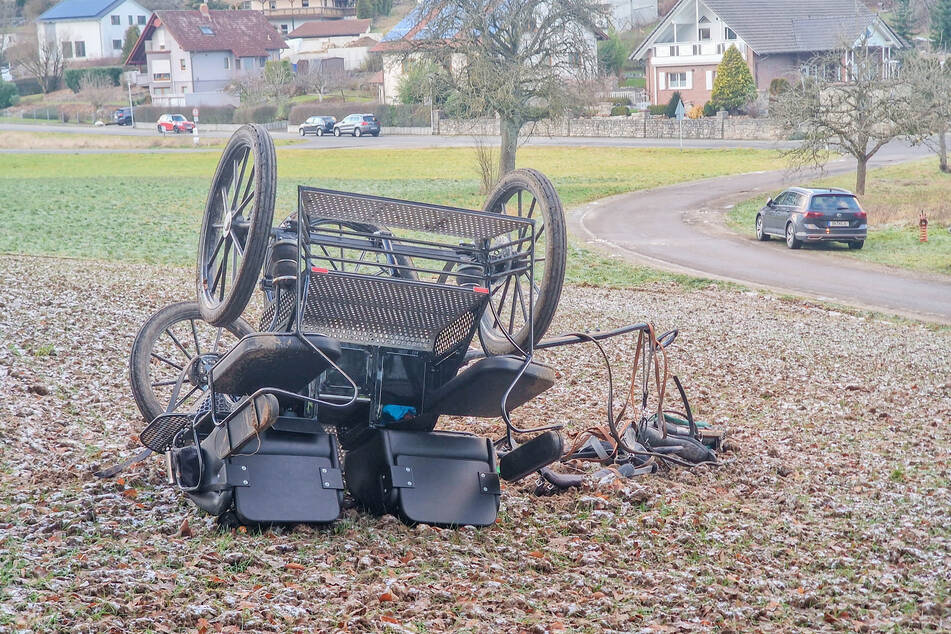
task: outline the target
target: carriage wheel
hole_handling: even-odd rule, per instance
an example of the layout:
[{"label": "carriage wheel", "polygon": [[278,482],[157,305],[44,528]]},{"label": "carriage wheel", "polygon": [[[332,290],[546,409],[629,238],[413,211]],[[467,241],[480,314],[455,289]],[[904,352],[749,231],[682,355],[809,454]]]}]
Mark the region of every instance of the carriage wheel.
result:
[{"label": "carriage wheel", "polygon": [[[543,337],[553,318],[560,298],[565,272],[566,248],[566,230],[563,208],[551,182],[538,171],[530,169],[518,169],[504,176],[491,193],[484,210],[536,220],[534,249],[535,259],[533,278],[527,271],[505,275],[505,270],[494,271],[490,297],[497,319],[488,308],[484,313],[479,326],[479,337],[485,352],[490,355],[508,354],[515,351],[505,332],[523,349],[529,344],[529,314],[533,325],[534,343]],[[525,245],[514,247],[513,255],[529,251]],[[526,259],[512,259],[512,266],[527,265]],[[533,305],[529,308],[530,284],[534,289]]]},{"label": "carriage wheel", "polygon": [[200,238],[197,273],[197,295],[202,317],[212,325],[220,326],[230,323],[240,316],[253,293],[264,260],[274,211],[276,191],[276,157],[272,138],[262,126],[250,124],[242,127],[233,134],[220,159],[206,205]]},{"label": "carriage wheel", "polygon": [[183,302],[164,307],[147,320],[136,335],[130,357],[130,383],[137,406],[147,423],[167,410],[180,372],[187,371],[178,395],[176,409],[192,409],[204,395],[207,385],[207,369],[242,337],[253,332],[252,328],[240,318],[223,328],[213,327],[203,320],[197,302]]}]

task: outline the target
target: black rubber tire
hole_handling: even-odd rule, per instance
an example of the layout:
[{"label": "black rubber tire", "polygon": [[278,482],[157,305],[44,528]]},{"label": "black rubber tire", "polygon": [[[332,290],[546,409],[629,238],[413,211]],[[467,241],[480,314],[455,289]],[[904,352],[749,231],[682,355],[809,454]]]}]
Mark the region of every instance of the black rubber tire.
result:
[{"label": "black rubber tire", "polygon": [[164,135],[165,133],[165,131],[163,127],[161,126],[157,126],[157,132],[160,134]]},{"label": "black rubber tire", "polygon": [[355,137],[359,137],[363,134],[362,133],[358,127],[354,127],[354,129],[351,135]]},{"label": "black rubber tire", "polygon": [[[137,406],[145,421],[150,422],[157,416],[164,413],[168,403],[157,397],[153,389],[150,373],[152,354],[156,343],[163,333],[178,323],[186,321],[202,321],[201,314],[197,302],[182,302],[169,305],[154,313],[142,326],[134,339],[129,362],[129,376],[131,389]],[[238,339],[255,331],[248,323],[239,318],[224,328]]]},{"label": "black rubber tire", "polygon": [[[277,170],[274,143],[264,126],[249,124],[241,127],[233,134],[220,159],[206,205],[200,236],[196,277],[196,290],[202,317],[212,325],[219,326],[229,323],[240,317],[254,291],[265,257],[275,207]],[[241,260],[236,271],[232,271],[231,288],[226,290],[228,251],[238,252],[239,236],[229,228],[233,219],[238,219],[240,231],[245,235]],[[253,167],[244,181],[248,158],[253,159]],[[243,185],[245,189],[241,203],[237,202],[239,191]],[[233,194],[229,188],[234,180],[240,181]],[[246,208],[250,217],[246,219],[241,214]],[[216,266],[216,255],[220,255],[221,265]],[[225,223],[225,215],[233,218]],[[219,222],[226,226],[215,227]],[[227,236],[223,231],[229,226]],[[238,166],[242,162],[240,173]]]},{"label": "black rubber tire", "polygon": [[305,137],[306,136],[306,132],[304,128],[300,128],[299,130],[299,134],[301,137]]},{"label": "black rubber tire", "polygon": [[[516,198],[519,192],[529,192],[538,204],[545,238],[544,253],[535,253],[536,259],[544,257],[545,267],[536,293],[532,316],[534,343],[542,338],[553,320],[559,302],[565,275],[567,246],[565,218],[562,204],[550,180],[538,171],[531,169],[518,169],[503,176],[491,193],[484,207],[485,211],[501,213],[504,203]],[[487,307],[479,326],[479,339],[487,355],[500,355],[513,353],[515,349],[499,328],[494,326],[491,311]],[[525,323],[510,334],[518,346],[524,349],[527,345],[530,337],[529,325]],[[490,301],[495,299],[495,291],[505,282],[500,282],[491,290]],[[525,217],[537,218],[531,208],[525,212]],[[499,297],[500,305],[505,298]]]},{"label": "black rubber tire", "polygon": [[863,248],[865,241],[863,240],[857,240],[853,241],[850,241],[848,244],[850,250],[860,250]]},{"label": "black rubber tire", "polygon": [[769,241],[770,239],[769,234],[765,233],[763,225],[764,221],[762,215],[758,214],[755,221],[755,228],[756,236],[759,241]]},{"label": "black rubber tire", "polygon": [[786,244],[789,249],[799,249],[802,245],[801,241],[795,238],[794,229],[792,223],[787,223],[785,233]]},{"label": "black rubber tire", "polygon": [[341,136],[341,132],[338,126],[333,129],[333,132],[334,136],[338,137]]},{"label": "black rubber tire", "polygon": [[322,137],[324,133],[322,128],[317,128],[316,132],[316,136],[321,137]]}]

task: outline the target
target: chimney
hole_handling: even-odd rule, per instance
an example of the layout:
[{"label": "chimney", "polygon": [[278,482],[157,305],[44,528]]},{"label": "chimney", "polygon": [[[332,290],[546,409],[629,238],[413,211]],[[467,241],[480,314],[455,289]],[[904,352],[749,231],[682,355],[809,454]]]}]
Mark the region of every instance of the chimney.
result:
[{"label": "chimney", "polygon": [[204,18],[210,19],[210,15],[208,6],[206,3],[202,3],[199,8],[200,12]]}]

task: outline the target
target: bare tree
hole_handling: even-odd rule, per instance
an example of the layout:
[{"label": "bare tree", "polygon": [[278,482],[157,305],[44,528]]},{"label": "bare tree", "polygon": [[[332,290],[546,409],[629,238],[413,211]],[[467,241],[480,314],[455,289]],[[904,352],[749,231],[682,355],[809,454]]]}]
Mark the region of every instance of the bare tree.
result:
[{"label": "bare tree", "polygon": [[300,70],[301,63],[298,64],[298,71],[293,79],[298,92],[305,94],[316,94],[321,102],[328,93],[341,85],[345,77],[341,73],[325,67],[321,60],[308,60],[305,71]]},{"label": "bare tree", "polygon": [[525,123],[563,116],[576,102],[573,84],[597,73],[595,33],[606,16],[606,7],[597,0],[510,0],[501,3],[494,0],[420,0],[416,12],[426,20],[422,33],[409,43],[406,56],[428,59],[444,67],[458,99],[470,112],[491,112],[499,117],[501,125],[500,175],[514,170],[519,133]]},{"label": "bare tree", "polygon": [[864,195],[868,162],[883,146],[903,133],[903,119],[907,110],[907,94],[890,69],[883,67],[880,54],[864,42],[858,47],[846,48],[813,58],[806,67],[801,80],[778,98],[772,110],[777,120],[789,134],[802,136],[801,144],[785,153],[795,165],[823,165],[828,159],[829,150],[843,152],[857,159],[856,192]]},{"label": "bare tree", "polygon": [[117,98],[118,89],[114,86],[109,78],[99,75],[93,75],[86,73],[80,80],[80,87],[79,96],[91,105],[94,111],[94,120],[98,119],[103,106],[111,102]]},{"label": "bare tree", "polygon": [[945,173],[951,172],[948,164],[947,151],[947,136],[951,119],[951,61],[941,56],[925,54],[914,54],[903,59],[901,74],[902,82],[907,85],[909,97],[909,115],[905,119],[905,133],[913,144],[925,144],[938,154],[940,170]]},{"label": "bare tree", "polygon": [[66,61],[62,52],[60,42],[52,39],[45,39],[39,44],[34,32],[31,37],[28,30],[24,37],[19,38],[10,55],[13,61],[23,69],[25,73],[35,78],[38,82],[42,91],[48,93],[58,88],[66,67]]}]

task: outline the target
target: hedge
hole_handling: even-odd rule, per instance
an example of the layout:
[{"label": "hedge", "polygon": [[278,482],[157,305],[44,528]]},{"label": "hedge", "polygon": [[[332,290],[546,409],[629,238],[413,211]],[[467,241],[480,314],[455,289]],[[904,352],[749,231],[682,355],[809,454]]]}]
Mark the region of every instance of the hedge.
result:
[{"label": "hedge", "polygon": [[38,81],[34,78],[22,78],[14,80],[18,93],[21,97],[31,95],[42,93],[42,89]]},{"label": "hedge", "polygon": [[[155,122],[163,114],[182,114],[191,119],[191,107],[165,107],[148,105],[150,106],[135,106],[133,115],[136,122]],[[215,124],[231,124],[234,119],[235,108],[231,106],[202,106],[200,110],[200,123]]]},{"label": "hedge", "polygon": [[254,123],[267,123],[276,120],[277,110],[277,106],[268,104],[253,106],[241,106],[234,111],[232,122],[237,124]]},{"label": "hedge", "polygon": [[113,86],[119,86],[121,77],[124,68],[120,66],[105,66],[103,67],[96,67],[73,69],[66,70],[64,74],[64,80],[66,84],[74,93],[78,93],[82,86],[82,78],[86,76],[94,77],[98,76],[110,81]]},{"label": "hedge", "polygon": [[610,116],[630,116],[630,108],[624,105],[615,105],[610,112]]},{"label": "hedge", "polygon": [[288,120],[291,125],[299,124],[309,117],[317,115],[334,116],[339,121],[349,114],[360,113],[374,114],[383,126],[394,127],[429,127],[431,123],[431,114],[429,106],[414,104],[389,105],[358,103],[324,102],[323,104],[314,102],[296,105],[290,110]]},{"label": "hedge", "polygon": [[666,115],[667,105],[663,104],[658,105],[650,105],[648,108],[649,113],[652,115]]}]

